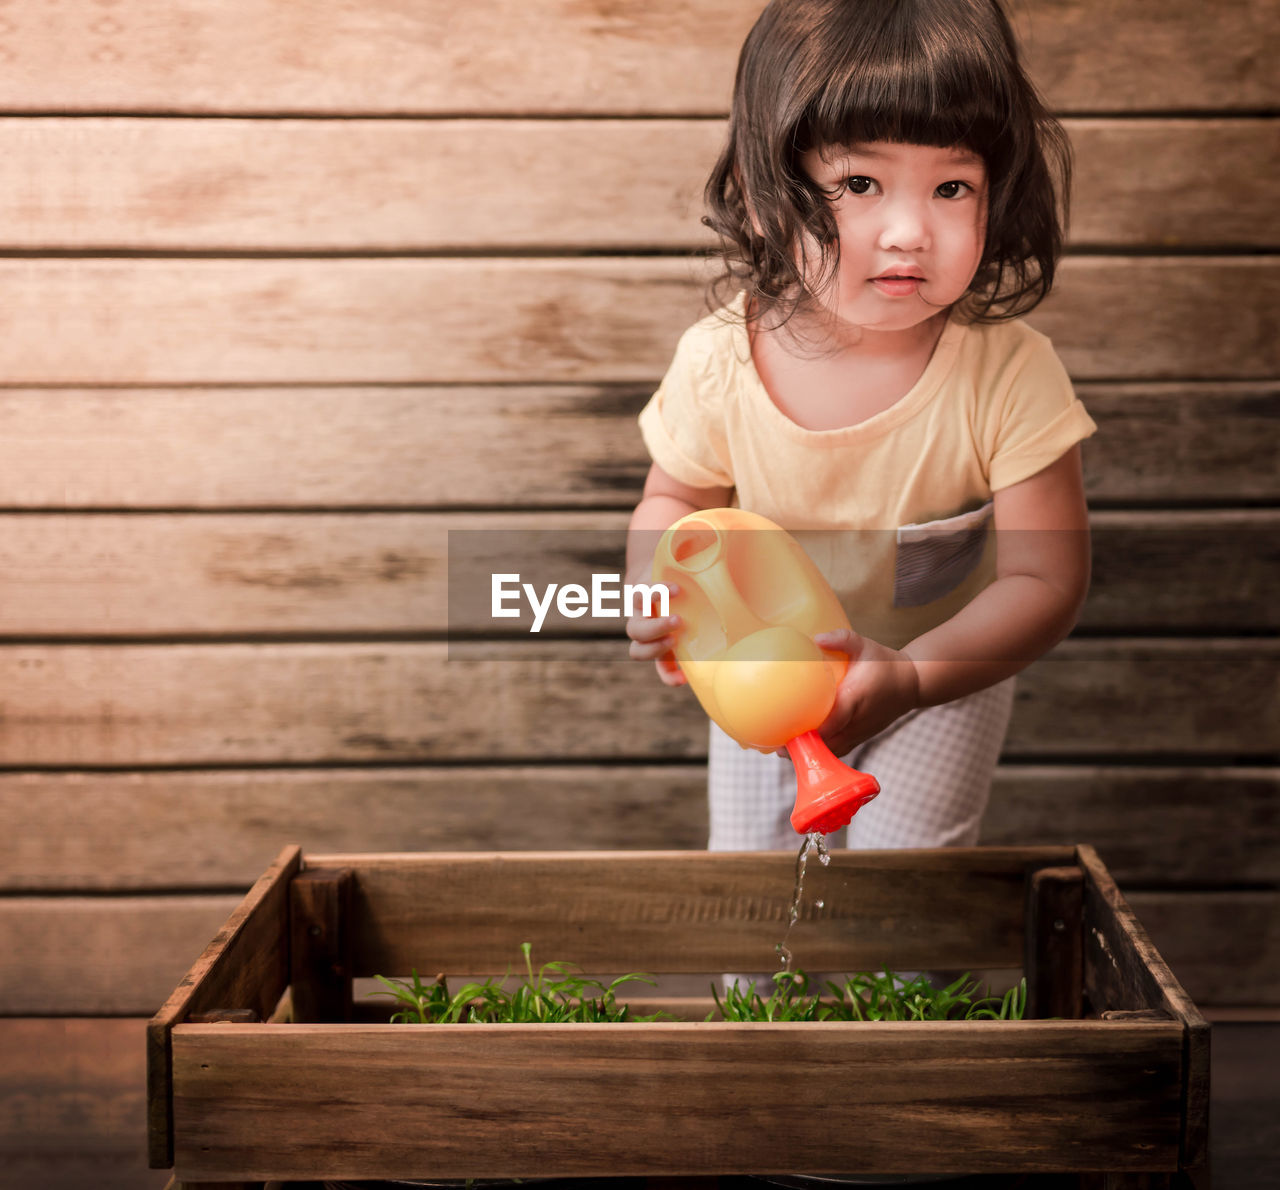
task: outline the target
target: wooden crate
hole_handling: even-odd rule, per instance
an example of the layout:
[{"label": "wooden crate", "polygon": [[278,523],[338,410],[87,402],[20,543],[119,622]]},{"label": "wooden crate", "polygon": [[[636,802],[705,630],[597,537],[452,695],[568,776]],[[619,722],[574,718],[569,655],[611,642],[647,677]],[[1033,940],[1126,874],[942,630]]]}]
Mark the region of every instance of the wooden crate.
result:
[{"label": "wooden crate", "polygon": [[586,1176],[776,1173],[1117,1171],[1126,1186],[1166,1184],[1166,1175],[1203,1166],[1206,1154],[1209,1028],[1153,947],[1092,848],[1081,846],[833,853],[829,867],[809,863],[802,913],[788,941],[801,968],[814,971],[1024,968],[1033,1008],[1025,1021],[745,1024],[702,1021],[701,1001],[687,1001],[681,1022],[584,1025],[395,1025],[367,1019],[352,997],[352,977],[420,973],[502,974],[529,940],[536,960],[568,959],[594,973],[759,971],[773,968],[792,898],[795,857],[787,853],[628,852],[305,856],[295,846],[282,851],[149,1026],[151,1160],[185,1184],[323,1178]]}]

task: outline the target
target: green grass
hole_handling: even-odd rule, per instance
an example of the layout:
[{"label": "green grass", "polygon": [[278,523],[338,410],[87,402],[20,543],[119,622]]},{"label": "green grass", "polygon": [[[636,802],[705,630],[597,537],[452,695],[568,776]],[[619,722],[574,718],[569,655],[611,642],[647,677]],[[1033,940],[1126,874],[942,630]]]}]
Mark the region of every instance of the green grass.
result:
[{"label": "green grass", "polygon": [[[713,982],[712,989],[721,1020],[741,1022],[826,1021],[995,1020],[1024,1019],[1026,1009],[1026,978],[1002,996],[985,995],[967,972],[945,988],[935,988],[923,974],[908,980],[890,971],[854,974],[841,985],[829,981],[824,985],[829,997],[810,991],[810,979],[803,971],[781,972],[774,976],[775,990],[767,997],[760,995],[754,982],[743,989],[737,981],[722,997]],[[717,1019],[714,1012],[707,1019]]]},{"label": "green grass", "polygon": [[663,1013],[635,1017],[628,1005],[617,1003],[615,992],[621,985],[637,982],[656,985],[654,977],[638,973],[620,976],[608,984],[584,977],[578,967],[565,962],[550,962],[534,971],[530,942],[521,945],[528,978],[509,991],[506,986],[510,971],[500,980],[491,978],[481,983],[468,983],[451,993],[444,974],[437,976],[434,983],[423,984],[414,968],[411,981],[374,976],[385,988],[369,994],[379,996],[392,995],[401,1006],[390,1018],[393,1023],[542,1023],[651,1021],[668,1018]]},{"label": "green grass", "polygon": [[[737,982],[722,995],[714,982],[711,989],[718,1009],[705,1019],[735,1022],[990,1020],[1024,1019],[1026,1010],[1026,979],[1001,996],[989,995],[967,973],[944,988],[935,988],[923,974],[908,980],[889,971],[855,974],[840,984],[828,981],[824,992],[811,990],[809,976],[798,970],[774,975],[774,989],[766,998],[752,982],[744,990]],[[607,983],[585,977],[576,965],[553,961],[534,970],[529,942],[521,945],[527,977],[508,990],[509,970],[503,978],[468,983],[452,992],[443,973],[430,983],[423,983],[415,968],[410,981],[374,976],[384,988],[369,995],[393,997],[399,1006],[390,1016],[392,1023],[532,1023],[647,1022],[676,1019],[664,1013],[634,1016],[630,1005],[617,1003],[616,990],[627,983],[657,984],[652,975],[624,974]]]}]

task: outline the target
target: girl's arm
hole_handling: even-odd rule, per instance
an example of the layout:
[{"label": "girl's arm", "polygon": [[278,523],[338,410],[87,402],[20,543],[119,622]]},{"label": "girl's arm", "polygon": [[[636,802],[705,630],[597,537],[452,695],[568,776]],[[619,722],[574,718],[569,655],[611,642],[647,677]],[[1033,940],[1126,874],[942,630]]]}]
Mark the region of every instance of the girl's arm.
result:
[{"label": "girl's arm", "polygon": [[[661,533],[682,516],[698,510],[727,506],[732,494],[732,487],[697,488],[677,481],[656,464],[651,464],[642,497],[633,513],[628,526],[625,583],[647,583],[651,574],[653,554]],[[678,627],[678,617],[646,617],[637,615],[627,619],[626,632],[631,639],[630,657],[640,660],[654,660],[660,679],[667,685],[682,685],[686,680],[671,654],[674,630]]]},{"label": "girl's arm", "polygon": [[1074,627],[1089,586],[1091,551],[1078,445],[1037,474],[994,495],[994,512],[997,537],[997,579],[955,615],[897,652],[851,633],[817,637],[819,643],[848,652],[852,660],[833,709],[820,730],[838,756],[867,739],[911,709],[948,702],[994,684],[1018,672],[1056,645]]},{"label": "girl's arm", "polygon": [[918,675],[918,706],[934,706],[989,686],[1020,671],[1063,639],[1074,627],[1090,583],[1090,540],[1078,445],[1055,462],[1028,479],[994,494],[994,515],[997,538],[997,579],[952,618],[913,641],[901,652],[913,662]]}]

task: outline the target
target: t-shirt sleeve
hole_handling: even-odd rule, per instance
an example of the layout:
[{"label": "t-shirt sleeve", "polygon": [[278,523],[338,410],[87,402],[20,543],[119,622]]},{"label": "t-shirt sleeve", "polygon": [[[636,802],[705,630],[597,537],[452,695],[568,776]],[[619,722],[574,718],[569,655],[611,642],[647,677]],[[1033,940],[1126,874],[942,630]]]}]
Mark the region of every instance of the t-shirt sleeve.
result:
[{"label": "t-shirt sleeve", "polygon": [[670,367],[660,385],[639,416],[640,431],[652,460],[677,481],[696,487],[734,486],[726,434],[725,385],[717,375],[701,326],[694,326],[682,336]]},{"label": "t-shirt sleeve", "polygon": [[1010,366],[995,425],[988,466],[988,481],[992,492],[1006,488],[1038,473],[1066,453],[1072,446],[1093,434],[1098,428],[1075,393],[1065,368],[1047,338],[1034,332]]}]

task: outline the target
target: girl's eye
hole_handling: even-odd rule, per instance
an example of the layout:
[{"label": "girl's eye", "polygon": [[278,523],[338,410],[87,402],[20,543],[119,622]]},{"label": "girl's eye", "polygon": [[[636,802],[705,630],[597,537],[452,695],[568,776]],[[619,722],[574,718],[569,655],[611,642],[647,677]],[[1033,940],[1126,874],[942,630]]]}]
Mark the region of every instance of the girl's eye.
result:
[{"label": "girl's eye", "polygon": [[952,199],[960,196],[966,190],[970,189],[968,183],[956,180],[945,182],[937,187],[936,192],[939,197],[946,199]]},{"label": "girl's eye", "polygon": [[865,195],[870,193],[875,186],[874,180],[865,176],[852,176],[846,180],[845,186],[848,192],[857,195]]}]

